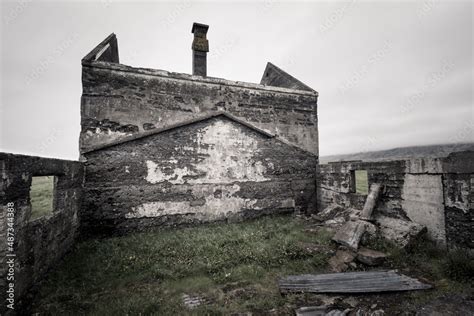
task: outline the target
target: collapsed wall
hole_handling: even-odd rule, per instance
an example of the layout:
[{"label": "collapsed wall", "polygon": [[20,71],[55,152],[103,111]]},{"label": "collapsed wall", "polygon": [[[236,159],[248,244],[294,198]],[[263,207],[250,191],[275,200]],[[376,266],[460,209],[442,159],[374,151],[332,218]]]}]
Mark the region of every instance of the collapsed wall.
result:
[{"label": "collapsed wall", "polygon": [[373,162],[352,161],[344,162],[333,162],[321,165],[318,184],[318,209],[321,210],[333,203],[348,207],[362,209],[366,196],[356,192],[356,170],[367,170],[368,184],[379,183],[384,186],[384,190],[376,207],[375,213],[395,218],[409,219],[427,227],[429,237],[441,246],[469,248],[473,249],[474,243],[473,215],[474,203],[474,152],[451,153],[447,158],[428,158],[408,160]]},{"label": "collapsed wall", "polygon": [[[1,190],[2,210],[0,214],[0,257],[4,260],[0,267],[0,285],[3,298],[9,288],[13,286],[16,305],[28,289],[42,279],[51,267],[55,265],[59,260],[71,247],[75,241],[78,231],[79,224],[78,215],[81,202],[83,175],[83,165],[79,162],[11,154],[0,153]],[[30,188],[33,176],[55,176],[53,203],[53,208],[50,215],[31,220],[31,209]],[[6,306],[6,300],[2,299],[2,308]],[[9,270],[13,265],[15,270]]]}]

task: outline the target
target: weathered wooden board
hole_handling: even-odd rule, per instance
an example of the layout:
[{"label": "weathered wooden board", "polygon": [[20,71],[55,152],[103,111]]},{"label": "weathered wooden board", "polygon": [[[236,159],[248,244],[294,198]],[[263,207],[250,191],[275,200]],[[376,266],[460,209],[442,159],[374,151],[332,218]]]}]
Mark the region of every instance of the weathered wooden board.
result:
[{"label": "weathered wooden board", "polygon": [[336,273],[313,275],[302,275],[288,276],[279,280],[279,285],[281,293],[296,292],[327,293],[367,293],[382,292],[403,291],[429,289],[431,285],[423,283],[418,280],[396,272],[397,271],[379,271]]}]

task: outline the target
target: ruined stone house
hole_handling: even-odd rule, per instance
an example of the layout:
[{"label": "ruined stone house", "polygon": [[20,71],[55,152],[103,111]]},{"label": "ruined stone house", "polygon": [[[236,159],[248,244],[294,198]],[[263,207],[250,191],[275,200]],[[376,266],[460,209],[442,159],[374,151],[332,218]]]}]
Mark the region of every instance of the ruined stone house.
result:
[{"label": "ruined stone house", "polygon": [[316,208],[316,172],[318,161],[317,99],[318,93],[269,62],[259,84],[230,81],[206,76],[208,41],[206,37],[208,26],[196,23],[192,27],[194,38],[192,45],[193,75],[181,74],[164,71],[130,67],[119,64],[117,40],[113,33],[82,60],[83,74],[83,92],[81,104],[81,122],[80,149],[86,168],[83,215],[84,228],[115,231],[186,222],[200,222],[281,212],[313,212]]},{"label": "ruined stone house", "polygon": [[[455,153],[447,157],[378,162],[340,162],[318,165],[318,128],[317,105],[318,93],[271,63],[266,66],[260,84],[237,82],[207,76],[208,26],[195,23],[192,29],[194,36],[192,44],[193,75],[126,66],[119,63],[118,42],[113,33],[82,59],[83,92],[81,102],[80,162],[0,153],[0,162],[2,210],[0,214],[0,256],[2,260],[15,251],[16,296],[19,300],[74,244],[78,235],[121,233],[152,227],[251,218],[265,214],[288,213],[317,213],[332,204],[361,209],[367,196],[355,191],[356,170],[366,170],[369,184],[380,183],[384,188],[374,213],[392,219],[411,220],[427,227],[429,237],[446,249],[460,247],[471,251],[474,246],[473,212],[474,206],[474,152]],[[55,176],[52,213],[46,216],[31,220],[30,188],[33,176]],[[0,291],[5,294],[8,266],[3,263],[0,267]],[[13,226],[15,234],[14,245],[9,247],[7,228]]]}]

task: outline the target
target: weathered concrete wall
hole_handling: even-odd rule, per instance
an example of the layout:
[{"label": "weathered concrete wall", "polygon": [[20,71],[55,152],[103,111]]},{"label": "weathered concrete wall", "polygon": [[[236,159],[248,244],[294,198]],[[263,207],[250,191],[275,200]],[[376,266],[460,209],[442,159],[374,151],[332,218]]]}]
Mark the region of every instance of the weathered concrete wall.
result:
[{"label": "weathered concrete wall", "polygon": [[81,106],[81,124],[80,147],[82,152],[122,138],[156,128],[162,128],[217,111],[224,111],[260,128],[276,135],[318,156],[317,102],[317,92],[267,86],[192,75],[174,73],[158,70],[136,68],[103,61],[83,61],[83,92]]},{"label": "weathered concrete wall", "polygon": [[381,183],[384,187],[384,191],[377,206],[376,211],[388,216],[405,218],[405,215],[402,210],[402,191],[405,174],[405,161],[375,162],[370,163],[357,161],[339,163],[338,162],[320,165],[320,171],[319,182],[321,192],[319,196],[319,204],[318,209],[321,210],[333,203],[348,207],[363,208],[367,196],[356,193],[354,174],[354,170],[367,170],[369,187],[371,183]]},{"label": "weathered concrete wall", "polygon": [[428,227],[428,236],[439,244],[443,246],[446,242],[445,219],[442,175],[422,174],[406,174],[403,189],[403,200],[402,207],[408,217],[413,221]]},{"label": "weathered concrete wall", "polygon": [[445,158],[432,158],[382,162],[339,162],[320,165],[318,210],[323,209],[331,203],[335,203],[348,207],[362,209],[366,196],[355,193],[353,170],[368,170],[368,183],[380,183],[384,185],[384,190],[376,207],[375,213],[397,218],[406,218],[428,227],[428,236],[442,246],[454,247],[473,248],[474,244],[473,210],[474,206],[474,152],[462,152],[452,154]]},{"label": "weathered concrete wall", "polygon": [[[1,200],[0,225],[0,256],[2,261],[0,267],[0,273],[2,308],[5,308],[5,300],[6,288],[10,282],[14,284],[15,298],[16,304],[29,288],[43,278],[48,269],[54,265],[71,247],[76,237],[79,225],[78,212],[81,202],[83,175],[83,164],[78,162],[28,156],[0,153],[1,188],[0,193]],[[55,186],[54,205],[53,213],[47,217],[42,217],[30,222],[31,207],[29,194],[32,176],[44,176],[53,175],[57,177],[57,182]],[[7,279],[8,271],[8,265],[6,261],[14,259],[14,280]],[[13,245],[7,244],[13,239]]]},{"label": "weathered concrete wall", "polygon": [[446,224],[446,235],[448,244],[473,249],[474,247],[474,152],[461,152],[453,154],[442,160],[443,178]]},{"label": "weathered concrete wall", "polygon": [[81,216],[85,230],[97,230],[101,232],[134,230],[153,226],[203,222],[233,218],[242,218],[282,212],[314,212],[316,203],[315,188],[317,160],[315,155],[290,145],[224,115],[220,115],[182,126],[84,154],[86,161],[85,201]]}]

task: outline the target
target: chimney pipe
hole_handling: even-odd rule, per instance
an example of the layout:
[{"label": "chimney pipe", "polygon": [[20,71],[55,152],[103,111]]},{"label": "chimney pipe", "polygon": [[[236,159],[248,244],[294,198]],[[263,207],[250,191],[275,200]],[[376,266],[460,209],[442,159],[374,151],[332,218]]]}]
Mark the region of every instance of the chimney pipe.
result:
[{"label": "chimney pipe", "polygon": [[194,22],[192,28],[192,32],[194,35],[192,46],[193,53],[192,62],[193,63],[192,70],[192,75],[207,76],[207,53],[209,50],[209,46],[208,41],[206,37],[209,26],[204,24]]}]

